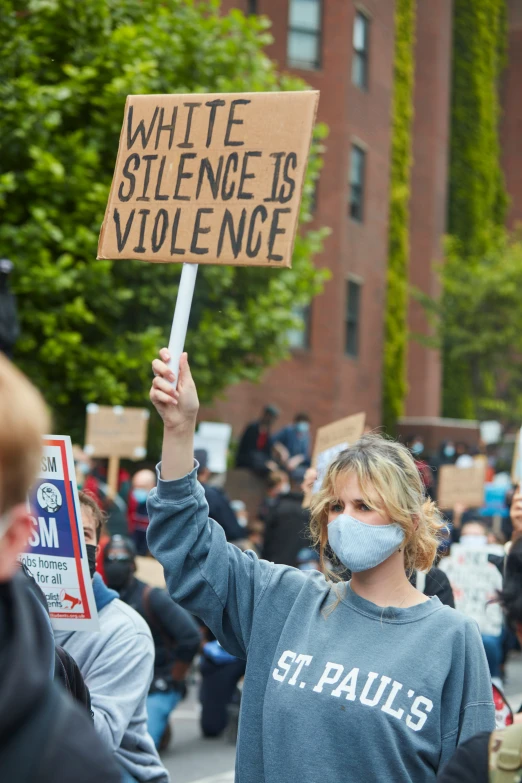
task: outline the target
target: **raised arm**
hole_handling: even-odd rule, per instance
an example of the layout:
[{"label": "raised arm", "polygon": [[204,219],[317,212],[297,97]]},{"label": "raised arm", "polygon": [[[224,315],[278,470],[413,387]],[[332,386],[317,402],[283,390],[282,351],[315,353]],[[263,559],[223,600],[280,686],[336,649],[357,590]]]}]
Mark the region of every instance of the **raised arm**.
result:
[{"label": "raised arm", "polygon": [[[210,518],[203,488],[198,484],[193,459],[193,436],[198,407],[197,392],[191,376],[186,354],[182,355],[178,391],[173,391],[170,380],[174,377],[167,366],[168,352],[164,349],[152,366],[156,375],[151,392],[151,399],[164,421],[163,459],[157,488],[150,493],[148,503],[150,523],[147,535],[150,550],[163,565],[168,589],[173,599],[205,622],[228,652],[240,657],[246,657],[256,608],[278,567],[259,559],[251,552],[243,553],[235,546],[227,544],[223,529]],[[297,577],[302,578],[301,572],[296,571]]]}]

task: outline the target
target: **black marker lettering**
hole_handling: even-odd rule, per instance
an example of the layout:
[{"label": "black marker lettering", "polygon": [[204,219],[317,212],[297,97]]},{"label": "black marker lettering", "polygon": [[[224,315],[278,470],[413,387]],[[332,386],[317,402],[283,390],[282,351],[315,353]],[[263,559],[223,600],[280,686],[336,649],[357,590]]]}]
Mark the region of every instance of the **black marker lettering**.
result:
[{"label": "black marker lettering", "polygon": [[142,215],[138,245],[133,249],[133,252],[140,253],[145,253],[146,249],[143,244],[145,233],[145,229],[147,218],[150,213],[150,209],[141,209],[138,214]]},{"label": "black marker lettering", "polygon": [[212,208],[201,208],[197,210],[192,240],[190,248],[190,252],[194,254],[201,255],[208,254],[209,250],[208,248],[200,248],[197,244],[199,234],[208,234],[211,230],[210,226],[203,228],[200,227],[201,216],[204,214],[212,214],[215,210]]},{"label": "black marker lettering", "polygon": [[223,201],[229,200],[233,197],[235,189],[235,183],[232,183],[229,191],[227,191],[228,178],[229,174],[230,168],[231,163],[233,163],[233,170],[235,174],[238,169],[239,162],[238,161],[238,153],[231,153],[228,158],[225,169],[222,185],[221,193],[221,197]]},{"label": "black marker lettering", "polygon": [[239,223],[237,234],[234,233],[234,219],[232,213],[226,208],[221,227],[217,249],[217,257],[220,258],[223,247],[226,228],[228,227],[230,241],[234,258],[237,258],[238,254],[241,252],[246,218],[246,209],[242,209],[241,216]]},{"label": "black marker lettering", "polygon": [[244,146],[244,141],[230,141],[230,135],[233,125],[243,125],[243,120],[234,119],[235,109],[237,105],[247,105],[251,103],[251,101],[246,99],[236,99],[231,102],[225,136],[224,145],[227,146]]},{"label": "black marker lettering", "polygon": [[287,203],[292,199],[295,189],[295,179],[289,175],[290,163],[293,170],[295,171],[297,167],[297,154],[292,152],[287,155],[284,166],[283,178],[285,183],[289,185],[288,195],[284,195],[285,188],[282,184],[279,196],[279,203]]},{"label": "black marker lettering", "polygon": [[211,145],[213,132],[215,121],[216,116],[217,108],[225,105],[225,101],[222,99],[216,99],[212,101],[208,101],[205,105],[211,108],[209,117],[209,121],[206,144],[207,149]]},{"label": "black marker lettering", "polygon": [[[152,253],[157,253],[161,248],[165,240],[169,222],[167,210],[162,208],[158,210],[155,220],[151,240]],[[161,231],[159,241],[157,236],[160,219],[161,217],[162,221]]]},{"label": "black marker lettering", "polygon": [[278,152],[274,153],[271,153],[270,157],[275,159],[274,173],[273,175],[271,195],[270,197],[263,200],[266,202],[274,202],[278,201],[278,197],[277,193],[279,182],[280,173],[281,167],[281,161],[285,154],[284,152]]},{"label": "black marker lettering", "polygon": [[150,178],[150,173],[152,161],[157,160],[158,155],[152,155],[144,155],[142,159],[146,161],[146,168],[143,187],[143,191],[141,196],[137,197],[135,201],[150,201],[150,197],[146,196],[146,193],[148,189]]},{"label": "black marker lettering", "polygon": [[121,227],[120,216],[118,209],[114,208],[114,223],[115,221],[117,243],[118,251],[120,252],[124,249],[129,236],[130,230],[132,226],[135,213],[135,209],[132,210],[127,220],[123,236],[123,238],[121,234]]},{"label": "black marker lettering", "polygon": [[197,157],[197,153],[183,153],[180,158],[178,169],[178,175],[174,194],[173,199],[180,200],[189,201],[191,197],[187,196],[179,196],[179,190],[180,186],[183,179],[189,179],[193,177],[193,173],[184,173],[184,164],[187,159],[193,159]]},{"label": "black marker lettering", "polygon": [[169,196],[166,194],[161,194],[160,192],[162,180],[166,159],[167,155],[163,155],[161,160],[156,187],[155,190],[154,200],[158,201],[159,200],[168,200]]},{"label": "black marker lettering", "polygon": [[163,107],[160,110],[157,132],[156,133],[155,149],[158,149],[159,142],[161,133],[168,130],[169,132],[169,136],[168,149],[171,149],[173,142],[176,124],[178,108],[176,105],[172,111],[171,124],[163,124],[164,114],[165,111]]},{"label": "black marker lettering", "polygon": [[176,247],[177,236],[179,225],[181,213],[181,208],[177,208],[172,227],[171,240],[171,246],[170,251],[171,255],[177,254],[178,255],[182,255],[186,253],[185,249],[180,248]]},{"label": "black marker lettering", "polygon": [[253,198],[253,193],[245,192],[242,190],[246,179],[255,179],[256,174],[247,173],[248,161],[250,157],[261,157],[263,152],[257,151],[252,152],[246,152],[244,155],[243,160],[240,180],[237,197],[239,199],[246,199],[248,200]]},{"label": "black marker lettering", "polygon": [[133,107],[131,104],[129,107],[127,119],[127,145],[128,149],[132,148],[138,136],[141,135],[142,141],[142,148],[146,148],[150,139],[156,120],[159,111],[159,107],[156,107],[147,132],[145,130],[144,120],[142,119],[133,133],[132,129]]},{"label": "black marker lettering", "polygon": [[270,229],[268,246],[269,250],[268,259],[272,261],[282,261],[284,256],[273,253],[275,241],[278,235],[282,235],[286,233],[286,229],[282,229],[278,227],[279,215],[292,212],[290,208],[275,208]]},{"label": "black marker lettering", "polygon": [[199,107],[203,104],[199,103],[188,102],[183,105],[189,108],[187,120],[186,132],[184,141],[176,146],[180,148],[193,148],[194,144],[189,142],[192,120],[192,116],[195,108]]},{"label": "black marker lettering", "polygon": [[200,199],[199,198],[203,183],[205,172],[209,183],[214,201],[219,197],[219,190],[222,174],[224,159],[224,155],[220,156],[216,174],[214,172],[209,158],[205,158],[201,161],[199,174],[196,193],[196,200]]},{"label": "black marker lettering", "polygon": [[256,242],[255,247],[252,247],[253,235],[254,235],[256,220],[259,214],[262,224],[267,220],[268,215],[267,208],[262,205],[258,205],[253,211],[251,216],[247,241],[246,248],[246,253],[249,258],[256,258],[262,245],[261,231],[259,231]]},{"label": "black marker lettering", "polygon": [[124,183],[121,181],[118,191],[118,197],[120,201],[125,202],[129,201],[134,192],[136,183],[136,177],[129,171],[129,167],[132,161],[134,164],[134,171],[138,170],[140,166],[140,157],[137,153],[133,153],[128,158],[125,163],[121,174],[128,179],[129,179],[130,183],[129,191],[127,195],[123,194]]}]

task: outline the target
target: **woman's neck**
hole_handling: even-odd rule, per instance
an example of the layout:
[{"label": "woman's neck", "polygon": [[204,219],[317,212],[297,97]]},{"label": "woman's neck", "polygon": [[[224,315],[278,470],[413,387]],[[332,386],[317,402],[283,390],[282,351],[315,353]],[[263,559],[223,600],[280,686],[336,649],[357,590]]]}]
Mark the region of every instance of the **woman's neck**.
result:
[{"label": "woman's neck", "polygon": [[353,573],[350,585],[352,590],[361,597],[381,607],[407,608],[423,602],[428,599],[411,585],[405,572],[404,559],[402,553],[396,553],[383,563],[376,567],[363,572]]}]

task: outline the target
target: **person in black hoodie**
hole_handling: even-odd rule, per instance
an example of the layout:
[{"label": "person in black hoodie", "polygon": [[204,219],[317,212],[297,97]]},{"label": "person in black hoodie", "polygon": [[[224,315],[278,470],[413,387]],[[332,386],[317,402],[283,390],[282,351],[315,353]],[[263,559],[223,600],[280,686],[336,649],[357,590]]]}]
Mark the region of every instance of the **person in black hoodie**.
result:
[{"label": "person in black hoodie", "polygon": [[120,599],[130,606],[142,616],[148,624],[152,634],[155,650],[154,674],[147,699],[148,731],[158,749],[166,749],[170,735],[169,716],[186,693],[185,679],[191,664],[199,648],[201,639],[198,625],[191,614],[176,604],[165,589],[150,586],[136,578],[136,552],[133,542],[127,538],[115,534],[111,538],[104,551],[104,570],[108,587],[119,592]]},{"label": "person in black hoodie", "polygon": [[19,569],[18,558],[25,548],[33,529],[31,517],[27,510],[26,497],[39,467],[42,448],[41,435],[50,430],[45,404],[36,390],[4,357],[0,356],[0,780],[12,783],[88,783],[119,783],[121,776],[110,753],[98,738],[86,711],[80,707],[53,681],[55,656],[54,638],[44,611],[31,592],[28,579]]},{"label": "person in black hoodie", "polygon": [[298,489],[294,482],[291,491],[280,495],[268,515],[266,522],[262,558],[275,563],[296,567],[299,552],[311,544],[307,534],[309,519],[309,511],[303,507],[304,493]]}]

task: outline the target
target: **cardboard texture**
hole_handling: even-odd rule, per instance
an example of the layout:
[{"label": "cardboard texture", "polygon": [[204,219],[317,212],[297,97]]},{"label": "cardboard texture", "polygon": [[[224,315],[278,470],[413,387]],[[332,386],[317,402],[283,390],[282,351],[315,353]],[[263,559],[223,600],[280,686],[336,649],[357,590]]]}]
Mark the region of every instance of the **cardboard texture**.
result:
[{"label": "cardboard texture", "polygon": [[303,508],[309,507],[312,494],[319,491],[325,474],[330,464],[340,452],[347,448],[361,437],[364,432],[366,413],[358,413],[342,419],[320,428],[317,431],[313,452],[312,465],[317,471],[317,478],[314,484],[312,493],[307,493],[303,502]]},{"label": "cardboard texture", "polygon": [[439,473],[438,504],[440,508],[449,510],[459,503],[469,508],[482,507],[484,500],[484,492],[486,473],[486,465],[485,461],[479,461],[472,468],[461,468],[450,465],[441,466]]},{"label": "cardboard texture", "polygon": [[297,92],[128,96],[113,180],[98,247],[98,258],[140,259],[146,261],[290,267],[305,173],[319,97],[318,91]]},{"label": "cardboard texture", "polygon": [[146,456],[146,448],[148,425],[150,415],[147,409],[116,406],[100,406],[92,404],[87,406],[87,422],[84,452],[95,458],[117,457],[135,460],[142,459]]},{"label": "cardboard texture", "polygon": [[135,560],[136,566],[136,571],[135,576],[140,580],[151,586],[165,589],[166,585],[163,567],[158,561],[151,557],[136,556]]}]

